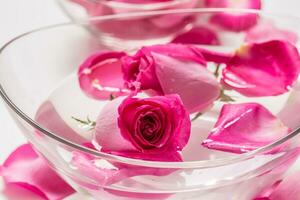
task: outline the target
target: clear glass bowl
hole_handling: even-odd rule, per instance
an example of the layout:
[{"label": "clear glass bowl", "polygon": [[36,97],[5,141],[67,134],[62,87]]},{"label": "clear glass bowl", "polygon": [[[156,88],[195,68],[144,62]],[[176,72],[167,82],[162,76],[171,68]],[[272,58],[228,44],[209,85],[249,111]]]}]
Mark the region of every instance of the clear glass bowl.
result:
[{"label": "clear glass bowl", "polygon": [[[1,49],[0,60],[0,93],[16,123],[28,140],[59,174],[79,192],[87,192],[97,199],[168,199],[179,200],[183,199],[196,200],[200,199],[211,200],[227,199],[238,200],[250,200],[263,190],[282,178],[285,172],[297,158],[299,152],[298,145],[298,117],[290,111],[291,104],[295,105],[299,92],[296,88],[283,99],[266,101],[277,115],[294,130],[287,136],[274,143],[251,152],[240,155],[225,153],[220,153],[202,148],[198,142],[194,142],[199,151],[196,156],[202,156],[202,160],[193,159],[182,162],[161,162],[147,161],[125,158],[99,152],[82,145],[84,137],[76,135],[71,127],[58,120],[53,120],[51,112],[44,112],[43,116],[36,115],[42,104],[45,108],[53,112],[53,105],[58,113],[63,109],[67,108],[78,112],[87,106],[79,107],[76,103],[80,98],[75,97],[72,90],[66,90],[61,96],[59,103],[55,105],[45,101],[56,87],[64,83],[67,77],[74,75],[80,63],[89,55],[99,50],[113,50],[120,49],[131,51],[143,45],[169,42],[175,35],[200,24],[204,25],[211,16],[222,13],[251,14],[259,18],[257,22],[266,21],[271,21],[279,28],[292,31],[296,34],[300,34],[300,20],[296,18],[277,16],[262,13],[258,11],[211,9],[193,9],[130,14],[118,16],[109,16],[90,19],[79,24],[69,23],[43,28],[26,33],[10,41]],[[149,33],[146,39],[131,35],[132,40],[106,31],[101,31],[102,24],[112,24],[124,21],[129,21],[142,17],[169,17],[174,18],[185,15],[191,16],[196,20],[183,22],[179,27],[160,32],[158,38],[155,31]],[[213,49],[217,49],[226,51],[238,47],[244,42],[245,32],[234,32],[222,30],[222,44],[206,46]],[[273,154],[264,154],[274,147],[287,142],[289,147],[284,151]],[[200,134],[198,140],[206,136],[210,126],[194,127]],[[85,28],[92,24],[97,24],[97,33]],[[136,24],[132,23],[127,25],[126,29],[137,31]]]}]

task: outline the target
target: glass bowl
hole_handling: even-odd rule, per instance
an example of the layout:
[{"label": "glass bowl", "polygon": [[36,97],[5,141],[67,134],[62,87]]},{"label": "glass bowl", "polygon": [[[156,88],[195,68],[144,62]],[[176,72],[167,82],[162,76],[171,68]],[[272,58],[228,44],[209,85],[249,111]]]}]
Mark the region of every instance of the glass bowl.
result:
[{"label": "glass bowl", "polygon": [[[206,137],[212,127],[209,115],[205,126],[193,126],[194,132],[199,133],[191,137],[192,145],[182,153],[186,155],[184,162],[160,162],[132,159],[99,152],[84,144],[90,139],[88,135],[78,134],[76,127],[70,116],[85,116],[88,111],[93,112],[90,117],[93,118],[98,112],[95,108],[97,101],[87,99],[75,92],[79,90],[78,83],[74,80],[72,86],[67,85],[63,90],[56,90],[65,86],[68,81],[74,79],[78,67],[87,56],[99,50],[117,50],[121,49],[130,52],[143,45],[169,42],[178,34],[197,26],[211,25],[209,18],[218,14],[230,13],[236,15],[242,14],[253,15],[257,19],[256,23],[271,22],[278,28],[291,31],[295,34],[300,35],[300,20],[296,18],[271,15],[257,11],[247,10],[217,9],[190,9],[186,10],[160,11],[91,18],[78,24],[68,23],[38,29],[24,34],[10,41],[1,49],[0,60],[0,93],[16,123],[22,132],[37,151],[48,161],[50,166],[78,191],[90,193],[95,199],[153,199],[157,200],[166,199],[179,200],[183,199],[196,200],[200,199],[211,200],[227,199],[246,200],[251,200],[259,193],[282,178],[287,169],[292,165],[297,158],[299,151],[297,147],[300,119],[296,115],[299,98],[299,87],[295,87],[290,93],[277,99],[258,99],[274,112],[286,124],[292,129],[290,134],[273,143],[253,151],[239,155],[208,150],[201,148],[201,140]],[[159,32],[159,38],[156,31],[148,33],[147,39],[135,38],[138,34],[134,33],[128,39],[107,31],[102,32],[102,25],[114,24],[123,20],[129,21],[142,17],[169,17],[174,18],[184,15],[192,16],[195,20],[191,21],[186,21],[172,30]],[[219,44],[201,45],[204,47],[224,51],[235,49],[244,43],[245,36],[249,29],[235,31],[227,30],[222,27],[217,27],[221,35]],[[265,154],[275,147],[287,142],[288,146],[284,151],[271,154]],[[135,23],[128,23],[125,29],[138,31]],[[97,33],[85,28],[91,24],[97,24]],[[243,27],[245,22],[241,20],[237,25]],[[193,148],[200,149],[196,154]],[[67,113],[67,118],[63,113]]]}]

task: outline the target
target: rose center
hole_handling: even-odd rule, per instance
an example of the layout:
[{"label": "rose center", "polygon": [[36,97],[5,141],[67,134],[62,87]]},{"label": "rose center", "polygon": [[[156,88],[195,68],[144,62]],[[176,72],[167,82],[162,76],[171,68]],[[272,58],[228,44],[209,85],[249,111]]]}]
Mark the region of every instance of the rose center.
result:
[{"label": "rose center", "polygon": [[166,142],[165,137],[165,131],[163,126],[161,117],[156,113],[154,112],[149,112],[140,116],[139,117],[137,121],[137,128],[134,135],[135,141],[144,149],[148,149],[159,148],[163,146]]}]

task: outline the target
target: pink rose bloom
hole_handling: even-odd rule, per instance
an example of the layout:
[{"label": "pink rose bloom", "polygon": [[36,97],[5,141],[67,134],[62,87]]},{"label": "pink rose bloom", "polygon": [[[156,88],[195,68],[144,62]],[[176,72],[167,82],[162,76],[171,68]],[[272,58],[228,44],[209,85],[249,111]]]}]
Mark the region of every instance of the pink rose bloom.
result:
[{"label": "pink rose bloom", "polygon": [[277,40],[273,40],[265,43],[259,43],[247,44],[241,47],[227,63],[227,65],[222,74],[222,82],[228,87],[237,91],[243,95],[252,97],[269,96],[273,96],[282,94],[288,91],[294,84],[298,77],[300,68],[300,57],[297,48],[289,42]]},{"label": "pink rose bloom", "polygon": [[109,99],[112,94],[115,97],[128,94],[129,91],[123,88],[124,84],[122,76],[121,63],[120,59],[127,54],[121,52],[101,52],[94,54],[87,58],[80,66],[78,72],[78,77],[80,86],[83,92],[88,96],[96,99],[100,99],[104,100]]},{"label": "pink rose bloom", "polygon": [[[213,129],[207,139],[203,141],[203,145],[208,148],[213,149],[229,152],[236,153],[243,153],[254,150],[258,148],[272,143],[281,138],[285,136],[289,133],[290,129],[287,127],[277,118],[269,111],[261,105],[256,103],[245,103],[241,104],[227,104],[222,107],[221,112],[217,121]],[[274,150],[278,151],[280,148]]]},{"label": "pink rose bloom", "polygon": [[[211,22],[218,25],[223,28],[232,31],[237,31],[237,32],[246,30],[250,28],[256,24],[258,20],[259,16],[258,15],[253,13],[235,12],[222,12],[224,13],[219,13],[212,15]],[[229,8],[250,9],[261,9],[261,0],[240,0],[236,1],[230,0],[205,0],[204,3],[204,7],[217,8]]]},{"label": "pink rose bloom", "polygon": [[158,95],[178,94],[182,100],[184,105],[189,112],[202,111],[208,108],[219,96],[220,92],[220,86],[214,75],[206,69],[206,62],[199,48],[178,44],[167,44],[165,45],[159,45],[144,47],[137,52],[134,56],[126,56],[122,58],[123,66],[124,79],[128,88],[138,91],[141,90],[154,90]]},{"label": "pink rose bloom", "polygon": [[102,151],[127,157],[147,160],[166,161],[180,161],[181,157],[179,153],[187,143],[189,139],[191,127],[189,116],[184,107],[178,95],[167,95],[165,96],[158,96],[142,99],[130,97],[123,100],[122,98],[118,98],[108,103],[99,115],[96,123],[95,134],[95,141]]}]

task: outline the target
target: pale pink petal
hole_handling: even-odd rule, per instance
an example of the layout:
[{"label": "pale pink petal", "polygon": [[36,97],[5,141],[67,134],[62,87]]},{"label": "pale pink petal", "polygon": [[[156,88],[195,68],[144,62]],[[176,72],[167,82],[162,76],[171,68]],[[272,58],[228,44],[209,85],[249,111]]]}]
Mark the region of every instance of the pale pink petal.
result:
[{"label": "pale pink petal", "polygon": [[109,99],[111,95],[116,96],[127,95],[128,91],[123,88],[124,84],[122,71],[121,68],[121,63],[120,59],[127,54],[121,52],[100,52],[89,57],[80,65],[78,73],[79,83],[82,90],[89,96],[96,99]]},{"label": "pale pink petal", "polygon": [[[257,14],[251,13],[239,12],[235,12],[231,11],[233,12],[225,12],[214,14],[211,18],[211,22],[220,26],[225,29],[232,31],[237,31],[237,32],[246,30],[250,28],[256,24],[258,20],[259,16]],[[204,6],[206,7],[217,8],[230,8],[251,9],[261,9],[261,0],[242,0],[237,1],[227,0],[205,0]]]},{"label": "pale pink petal", "polygon": [[82,6],[86,11],[89,16],[99,16],[113,14],[112,9],[111,9],[107,6],[106,6],[102,3],[94,2],[96,1],[79,0],[70,0],[73,2],[77,4]]},{"label": "pale pink petal", "polygon": [[133,192],[129,192],[118,190],[107,189],[109,188],[105,189],[103,189],[107,192],[113,195],[112,199],[113,198],[115,197],[120,198],[124,198],[130,200],[164,200],[168,198],[173,194],[171,193],[172,194],[166,193],[167,194],[161,193],[163,194],[155,193],[149,193]]},{"label": "pale pink petal", "polygon": [[94,137],[95,141],[100,147],[103,151],[109,150],[112,151],[121,151],[119,150],[126,151],[126,150],[131,151],[136,150],[136,149],[129,141],[122,137],[120,130],[117,123],[119,114],[118,113],[118,108],[121,103],[124,99],[124,97],[119,97],[107,103],[106,105],[101,111],[98,116],[94,133]]},{"label": "pale pink petal", "polygon": [[291,31],[277,28],[277,27],[270,22],[262,22],[248,31],[246,35],[245,41],[249,43],[259,43],[266,42],[272,40],[284,40],[296,45],[298,38],[297,34]]},{"label": "pale pink petal", "polygon": [[227,65],[223,72],[222,82],[227,86],[246,96],[272,96],[279,95],[288,91],[290,87],[292,87],[299,75],[300,63],[300,57],[297,48],[288,42],[275,40],[263,43],[257,43],[245,45],[241,47],[227,64]]},{"label": "pale pink petal", "polygon": [[203,55],[202,56],[202,51],[201,49],[191,45],[178,44],[174,44],[170,43],[169,44],[159,45],[148,46],[141,49],[145,54],[149,54],[152,52],[159,54],[160,54],[178,59],[179,59],[189,62],[187,61],[192,61],[204,66],[206,66],[206,61]]},{"label": "pale pink petal", "polygon": [[300,83],[297,83],[293,88],[291,94],[290,94],[288,99],[281,111],[278,114],[278,116],[284,124],[293,129],[296,129],[300,124],[300,115],[294,113],[300,113]]},{"label": "pale pink petal", "polygon": [[295,173],[291,175],[290,175],[284,179],[272,193],[268,198],[271,200],[292,200],[292,199],[296,200],[300,199],[300,193],[299,189],[300,179],[300,173],[299,171]]},{"label": "pale pink petal", "polygon": [[7,159],[4,163],[1,170],[2,175],[4,179],[7,184],[14,184],[25,188],[42,197],[46,199],[53,200],[58,200],[70,195],[75,192],[64,180],[59,177],[55,171],[51,169],[46,161],[41,156],[37,155],[29,144],[25,144],[16,149]]},{"label": "pale pink petal", "polygon": [[[39,108],[37,112],[36,111],[35,119],[38,123],[48,130],[66,139],[75,143],[80,144],[86,142],[87,140],[83,137],[74,131],[61,117],[53,105],[50,101],[45,101]],[[42,133],[38,132],[36,132],[41,134],[39,135],[43,135]]]},{"label": "pale pink petal", "polygon": [[[261,105],[256,103],[246,103],[242,104],[227,104],[222,107],[221,112],[217,121],[213,129],[207,139],[203,141],[203,145],[208,148],[213,149],[229,152],[238,153],[244,153],[272,143],[288,134],[290,129],[288,128],[278,119],[269,111]],[[283,147],[276,149],[276,151],[280,150]]]},{"label": "pale pink petal", "polygon": [[156,74],[159,81],[163,90],[164,94],[178,94],[183,102],[184,105],[189,112],[203,111],[205,109],[215,101],[219,97],[220,93],[220,86],[217,80],[214,75],[205,68],[205,67],[193,62],[185,61],[180,60],[153,52],[152,55],[155,60],[156,64]]},{"label": "pale pink petal", "polygon": [[220,41],[219,40],[216,32],[215,32],[211,29],[207,27],[201,26],[196,26],[198,27],[194,27],[190,30],[186,32],[180,34],[175,37],[172,41],[172,43],[195,44],[210,45],[220,45]]},{"label": "pale pink petal", "polygon": [[[116,166],[111,163],[110,161],[102,159],[97,159],[85,154],[77,152],[73,152],[73,155],[71,163],[78,171],[82,176],[89,178],[92,180],[97,182],[97,185],[104,186],[110,185],[128,177],[130,176],[127,173],[129,172]],[[92,187],[85,183],[78,183],[85,187]]]}]

